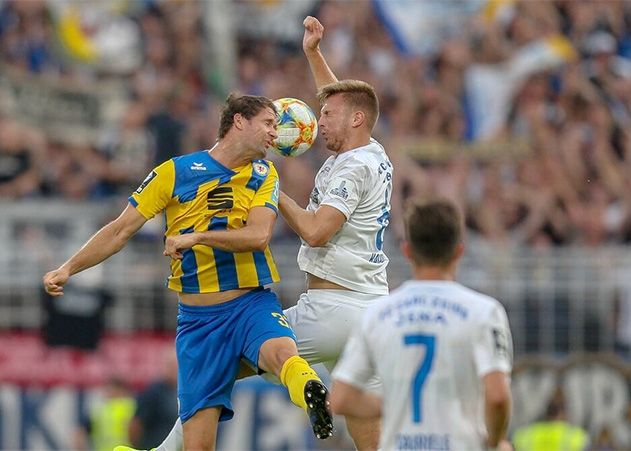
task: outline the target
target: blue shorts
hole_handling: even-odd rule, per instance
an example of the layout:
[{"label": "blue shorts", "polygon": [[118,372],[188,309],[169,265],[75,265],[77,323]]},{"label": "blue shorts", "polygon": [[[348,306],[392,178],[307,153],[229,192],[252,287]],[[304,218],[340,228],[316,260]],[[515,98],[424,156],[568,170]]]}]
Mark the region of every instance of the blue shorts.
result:
[{"label": "blue shorts", "polygon": [[182,422],[186,421],[200,409],[221,406],[220,422],[231,419],[234,414],[231,403],[231,394],[242,357],[257,368],[260,347],[266,340],[281,337],[289,337],[295,340],[295,335],[287,323],[276,295],[268,289],[260,287],[230,301],[221,304],[209,306],[191,306],[180,303],[176,339],[176,349],[178,360],[178,394],[180,405],[180,417]]}]

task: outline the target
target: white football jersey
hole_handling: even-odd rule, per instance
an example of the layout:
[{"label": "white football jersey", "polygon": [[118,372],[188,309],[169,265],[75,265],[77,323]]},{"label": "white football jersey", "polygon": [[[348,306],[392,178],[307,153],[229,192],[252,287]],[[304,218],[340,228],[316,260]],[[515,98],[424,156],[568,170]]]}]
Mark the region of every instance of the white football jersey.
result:
[{"label": "white football jersey", "polygon": [[323,247],[311,247],[303,242],[297,258],[300,269],[326,280],[333,282],[351,290],[372,294],[381,295],[388,293],[386,270],[388,259],[383,250],[384,231],[389,222],[390,215],[392,187],[392,166],[382,146],[372,138],[369,144],[328,158],[317,174],[307,210],[314,211],[322,205],[332,206],[344,214],[347,220],[338,232]]},{"label": "white football jersey", "polygon": [[512,339],[505,310],[497,300],[451,281],[415,281],[407,281],[390,295],[371,305],[363,318],[362,326],[354,331],[333,374],[333,378],[360,387],[373,375],[380,377],[383,383],[382,432],[380,447],[384,450],[415,449],[484,450],[486,434],[482,377],[493,371],[511,372],[512,364]]}]

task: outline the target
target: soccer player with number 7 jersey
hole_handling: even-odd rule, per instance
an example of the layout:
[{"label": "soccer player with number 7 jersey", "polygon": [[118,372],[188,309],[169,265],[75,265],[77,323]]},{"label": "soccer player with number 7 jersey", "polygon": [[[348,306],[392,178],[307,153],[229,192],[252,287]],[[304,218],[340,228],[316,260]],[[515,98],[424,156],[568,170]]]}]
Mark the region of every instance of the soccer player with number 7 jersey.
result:
[{"label": "soccer player with number 7 jersey", "polygon": [[[433,201],[411,206],[406,215],[406,241],[401,248],[412,265],[413,278],[368,308],[359,328],[354,331],[334,372],[330,406],[335,413],[357,418],[382,418],[382,434],[379,447],[384,450],[511,450],[510,443],[504,439],[509,422],[511,399],[509,375],[512,367],[512,340],[506,313],[502,305],[495,299],[472,290],[454,281],[457,264],[463,252],[461,237],[462,220],[454,204],[446,201]],[[376,376],[382,378],[383,390],[380,396],[364,391],[365,382]]]}]

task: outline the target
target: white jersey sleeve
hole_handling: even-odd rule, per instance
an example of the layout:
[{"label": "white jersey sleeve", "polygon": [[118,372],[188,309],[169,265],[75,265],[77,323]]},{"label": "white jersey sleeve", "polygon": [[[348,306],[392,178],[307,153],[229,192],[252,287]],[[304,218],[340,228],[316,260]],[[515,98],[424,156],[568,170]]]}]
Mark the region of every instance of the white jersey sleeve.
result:
[{"label": "white jersey sleeve", "polygon": [[488,316],[482,319],[482,322],[474,339],[473,348],[474,359],[477,367],[477,374],[481,377],[493,371],[501,371],[507,373],[511,372],[513,351],[512,346],[512,339],[507,316],[503,307],[498,302],[490,310]]}]

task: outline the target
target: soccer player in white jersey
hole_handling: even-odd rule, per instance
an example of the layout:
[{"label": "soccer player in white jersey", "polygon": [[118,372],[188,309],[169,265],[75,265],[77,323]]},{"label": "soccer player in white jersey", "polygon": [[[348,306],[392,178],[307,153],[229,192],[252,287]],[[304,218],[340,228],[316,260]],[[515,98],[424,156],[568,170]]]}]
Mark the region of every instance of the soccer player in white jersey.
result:
[{"label": "soccer player in white jersey", "polygon": [[[378,298],[388,293],[386,270],[388,259],[383,250],[384,231],[389,222],[392,187],[392,166],[382,146],[370,136],[379,115],[378,99],[371,85],[359,80],[338,80],[327,64],[318,47],[325,29],[316,18],[309,16],[304,21],[303,48],[311,69],[322,105],[319,123],[320,136],[325,140],[327,148],[334,153],[319,170],[307,209],[303,209],[284,193],[280,192],[279,207],[281,213],[303,242],[298,255],[298,265],[307,275],[307,292],[302,294],[296,305],[284,311],[288,322],[297,335],[299,354],[311,364],[322,363],[330,370],[335,366],[350,332],[360,321],[364,310]],[[349,432],[358,450],[376,450],[378,444],[380,423],[379,419],[346,418]],[[181,444],[181,426],[178,421],[168,437],[157,449],[161,451],[179,451]],[[379,390],[379,379],[374,378],[366,382],[366,389]]]},{"label": "soccer player in white jersey", "polygon": [[[305,210],[281,191],[279,208],[288,225],[303,239],[298,255],[298,266],[307,274],[307,291],[300,296],[297,305],[284,311],[297,336],[300,355],[311,363],[323,363],[331,371],[338,359],[350,332],[360,321],[364,310],[378,298],[388,293],[386,270],[388,259],[383,250],[383,236],[390,217],[390,201],[392,190],[392,166],[384,149],[371,135],[379,114],[378,99],[371,85],[359,80],[338,80],[329,67],[319,47],[325,29],[316,18],[309,16],[304,21],[303,48],[318,90],[318,98],[322,104],[319,125],[319,134],[325,141],[327,149],[333,152],[318,172],[308,206]],[[380,420],[346,417],[347,428],[358,450],[373,450],[378,447]],[[378,378],[366,381],[366,388],[376,390],[379,386]]]},{"label": "soccer player in white jersey", "polygon": [[[334,372],[330,403],[334,413],[361,418],[382,418],[382,433],[380,444],[381,450],[462,450],[511,449],[510,443],[504,439],[509,420],[511,400],[509,375],[512,367],[512,340],[506,313],[502,305],[495,299],[472,290],[454,281],[456,266],[463,252],[461,237],[462,221],[453,203],[438,200],[412,206],[406,216],[406,240],[401,249],[411,262],[413,278],[369,308],[365,314],[359,328],[355,329]],[[367,392],[363,388],[366,382],[377,374],[383,382],[381,397]]]}]

